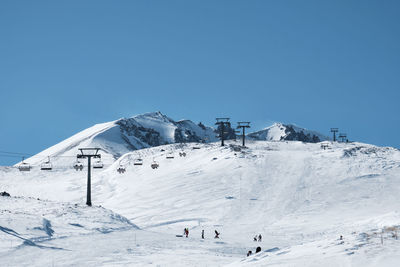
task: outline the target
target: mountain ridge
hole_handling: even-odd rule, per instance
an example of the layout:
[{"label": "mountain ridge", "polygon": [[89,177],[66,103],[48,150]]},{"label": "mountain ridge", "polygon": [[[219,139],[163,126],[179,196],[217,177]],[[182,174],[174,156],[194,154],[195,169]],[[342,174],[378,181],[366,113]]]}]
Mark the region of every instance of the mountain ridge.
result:
[{"label": "mountain ridge", "polygon": [[[79,132],[72,136],[42,151],[25,161],[29,163],[37,163],[42,162],[49,157],[75,157],[79,147],[96,147],[101,148],[104,152],[106,160],[114,160],[129,152],[146,148],[169,144],[180,143],[208,143],[218,141],[219,130],[205,125],[201,123],[196,123],[189,119],[174,120],[159,111],[145,113],[126,118],[122,118],[108,122],[96,124]],[[314,131],[310,131],[292,124],[276,123],[264,129],[248,134],[247,137],[253,140],[282,141],[301,141],[314,143],[330,139]],[[235,129],[229,126],[227,129],[226,139],[236,139]]]}]

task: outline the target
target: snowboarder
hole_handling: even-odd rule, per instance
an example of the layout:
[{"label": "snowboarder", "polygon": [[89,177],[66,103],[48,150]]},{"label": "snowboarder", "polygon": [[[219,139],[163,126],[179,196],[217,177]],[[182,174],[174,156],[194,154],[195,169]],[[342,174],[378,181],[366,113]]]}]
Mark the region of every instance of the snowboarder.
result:
[{"label": "snowboarder", "polygon": [[219,238],[220,233],[216,230],[215,231],[215,238]]},{"label": "snowboarder", "polygon": [[203,228],[201,236],[203,240],[204,238],[204,230]]},{"label": "snowboarder", "polygon": [[258,242],[261,242],[262,241],[262,237],[260,233],[258,237]]},{"label": "snowboarder", "polygon": [[256,249],[256,253],[261,252],[261,247],[258,246]]},{"label": "snowboarder", "polygon": [[340,234],[340,239],[338,240],[343,240],[343,236],[341,235]]},{"label": "snowboarder", "polygon": [[247,254],[247,257],[251,255],[252,255],[252,251],[250,249]]}]

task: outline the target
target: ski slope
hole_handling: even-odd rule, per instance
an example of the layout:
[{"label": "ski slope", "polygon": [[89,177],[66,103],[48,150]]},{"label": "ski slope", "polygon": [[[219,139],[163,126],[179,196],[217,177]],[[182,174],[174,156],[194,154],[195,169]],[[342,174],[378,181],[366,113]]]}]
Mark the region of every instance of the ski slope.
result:
[{"label": "ski slope", "polygon": [[[93,171],[92,200],[95,210],[84,207],[86,192],[86,168],[82,172],[71,169],[73,159],[67,158],[51,171],[42,171],[36,166],[29,172],[20,172],[14,167],[0,168],[0,189],[33,202],[29,197],[42,199],[37,203],[23,206],[19,198],[0,202],[1,217],[0,226],[12,229],[42,227],[44,217],[52,223],[55,235],[40,242],[41,246],[52,246],[63,249],[39,249],[16,239],[12,246],[8,247],[10,235],[1,231],[0,254],[13,266],[27,263],[21,255],[29,255],[35,259],[35,264],[49,264],[41,258],[51,258],[60,265],[76,265],[95,266],[96,262],[106,265],[215,266],[395,266],[400,256],[399,241],[393,237],[400,223],[398,196],[400,188],[400,154],[399,150],[358,143],[328,143],[330,148],[323,150],[320,143],[250,141],[247,149],[240,149],[235,142],[229,141],[228,146],[220,147],[218,143],[202,144],[191,143],[167,145],[128,152],[104,169]],[[78,220],[80,224],[110,224],[103,221],[105,211],[126,219],[113,221],[114,226],[106,233],[90,228],[84,231],[80,227],[60,226]],[[75,205],[82,211],[74,220],[56,220],[53,214],[63,213],[63,205]],[[39,206],[45,213],[32,220],[25,220],[15,213],[16,207],[29,215],[32,207]],[[262,252],[246,258],[247,250],[255,251],[255,246],[261,246]],[[175,236],[182,235],[184,227],[189,227],[189,239]],[[255,234],[263,234],[263,242],[252,242]],[[33,238],[44,233],[27,232],[25,237]],[[159,168],[153,170],[149,165],[154,161],[159,162]],[[137,158],[143,159],[143,166],[133,165]],[[116,171],[120,165],[127,169],[123,175]],[[213,239],[214,230],[221,232],[220,239]],[[54,212],[40,201],[53,204]],[[90,251],[87,247],[96,242],[96,248]],[[200,239],[203,228],[206,236],[205,240]],[[178,152],[185,152],[187,157],[180,157]],[[12,210],[6,219],[6,210]],[[172,153],[175,158],[166,159]]]}]

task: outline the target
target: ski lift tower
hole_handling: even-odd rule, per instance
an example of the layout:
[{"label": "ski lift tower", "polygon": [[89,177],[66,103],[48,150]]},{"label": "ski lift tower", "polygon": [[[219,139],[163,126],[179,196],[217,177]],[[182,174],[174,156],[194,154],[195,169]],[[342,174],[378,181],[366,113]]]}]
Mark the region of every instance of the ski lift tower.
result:
[{"label": "ski lift tower", "polygon": [[338,128],[331,128],[331,132],[333,133],[333,140],[335,143],[336,139],[336,133],[338,132]]},{"label": "ski lift tower", "polygon": [[82,159],[87,158],[88,160],[88,166],[87,193],[87,199],[86,203],[88,206],[92,206],[91,197],[91,158],[101,158],[101,155],[97,152],[101,149],[99,148],[79,148],[81,154],[77,154],[77,159]]},{"label": "ski lift tower", "polygon": [[214,124],[219,125],[220,131],[220,135],[218,136],[221,140],[221,146],[224,146],[225,134],[228,132],[225,132],[225,128],[227,128],[231,126],[230,121],[229,123],[230,118],[216,118],[216,121],[218,121]]},{"label": "ski lift tower", "polygon": [[245,130],[246,128],[250,128],[250,122],[238,122],[237,130],[238,129],[242,128],[242,147],[245,147]]}]

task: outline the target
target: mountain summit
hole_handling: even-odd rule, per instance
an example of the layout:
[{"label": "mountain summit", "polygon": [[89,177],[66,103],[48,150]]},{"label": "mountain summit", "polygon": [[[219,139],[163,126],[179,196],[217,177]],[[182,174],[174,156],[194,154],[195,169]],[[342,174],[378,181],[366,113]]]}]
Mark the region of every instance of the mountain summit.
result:
[{"label": "mountain summit", "polygon": [[216,135],[213,128],[204,126],[202,123],[197,124],[189,120],[183,120],[175,121],[158,111],[143,114],[127,118],[122,118],[114,121],[98,124],[86,129],[26,160],[30,163],[36,163],[42,161],[49,156],[52,157],[72,157],[76,156],[79,147],[96,147],[100,148],[105,152],[104,156],[115,159],[128,152],[135,150],[174,143],[198,142],[200,143],[217,141]]},{"label": "mountain summit", "polygon": [[[30,164],[40,162],[49,157],[75,157],[79,147],[96,147],[100,148],[104,151],[103,155],[112,159],[117,159],[122,155],[131,151],[163,145],[177,143],[186,143],[190,142],[205,143],[218,141],[218,129],[206,126],[201,123],[197,124],[190,120],[182,120],[176,121],[158,111],[138,115],[128,118],[122,118],[114,121],[98,124],[80,132],[65,140],[43,151],[27,160]],[[320,134],[292,125],[288,125],[280,123],[275,124],[263,130],[248,134],[248,137],[254,140],[280,141],[287,140],[309,142],[318,142],[330,139]],[[227,139],[235,139],[235,133],[232,127],[227,130]]]},{"label": "mountain summit", "polygon": [[327,140],[329,140],[329,137],[323,135],[317,132],[308,130],[291,124],[274,123],[273,125],[266,128],[262,130],[248,134],[249,137],[254,140],[277,141],[299,141],[311,143],[315,143]]}]

